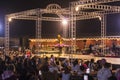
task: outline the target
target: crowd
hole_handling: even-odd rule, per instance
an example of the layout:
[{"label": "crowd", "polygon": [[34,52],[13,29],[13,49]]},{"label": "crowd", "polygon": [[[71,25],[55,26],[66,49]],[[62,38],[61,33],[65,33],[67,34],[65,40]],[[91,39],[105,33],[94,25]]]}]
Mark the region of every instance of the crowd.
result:
[{"label": "crowd", "polygon": [[[113,43],[112,45],[105,45],[103,46],[103,45],[101,45],[100,43],[90,44],[90,45],[85,45],[85,47],[83,49],[78,49],[76,50],[77,53],[86,54],[89,55],[89,54],[92,54],[96,56],[111,56],[111,57],[120,57],[120,44],[119,43]],[[101,54],[104,53],[102,52],[104,50],[105,51],[105,54]],[[105,48],[103,49],[103,48]]]},{"label": "crowd", "polygon": [[120,80],[120,69],[113,71],[112,68],[111,64],[107,62],[106,61],[105,59],[99,60],[96,62],[95,63],[94,59],[88,60],[77,59],[73,59],[55,58],[54,55],[51,55],[51,57],[43,56],[45,57],[36,56],[32,56],[20,55],[14,54],[12,57],[8,56],[1,57],[0,60],[0,80]]}]

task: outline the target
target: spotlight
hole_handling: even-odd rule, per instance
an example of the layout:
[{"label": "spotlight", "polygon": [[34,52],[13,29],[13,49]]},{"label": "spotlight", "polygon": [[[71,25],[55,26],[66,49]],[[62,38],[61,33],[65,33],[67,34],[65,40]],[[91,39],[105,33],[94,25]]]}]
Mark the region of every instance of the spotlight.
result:
[{"label": "spotlight", "polygon": [[9,18],[8,21],[11,22],[12,20],[12,18]]},{"label": "spotlight", "polygon": [[63,19],[62,22],[63,25],[67,25],[68,23],[69,22],[65,19]]},{"label": "spotlight", "polygon": [[78,5],[75,9],[77,12],[79,9]]}]

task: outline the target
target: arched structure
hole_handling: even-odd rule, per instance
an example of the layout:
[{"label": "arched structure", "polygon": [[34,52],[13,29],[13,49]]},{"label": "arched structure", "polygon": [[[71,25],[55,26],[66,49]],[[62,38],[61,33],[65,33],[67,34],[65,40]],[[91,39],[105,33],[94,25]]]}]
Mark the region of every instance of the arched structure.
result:
[{"label": "arched structure", "polygon": [[60,6],[57,4],[50,4],[45,8],[48,10],[53,10],[54,9],[55,10],[62,9],[61,6]]},{"label": "arched structure", "polygon": [[[63,18],[66,18],[69,22],[70,23],[69,26],[69,36],[71,40],[71,47],[72,45],[71,50],[74,54],[76,50],[76,21],[79,20],[95,18],[100,18],[101,20],[101,42],[104,47],[106,41],[105,42],[106,34],[106,16],[107,14],[120,13],[120,7],[118,6],[104,5],[107,3],[112,2],[116,2],[120,0],[81,0],[79,1],[71,2],[69,8],[61,8],[59,5],[55,4],[51,4],[46,7],[46,9],[40,9],[40,8],[29,10],[24,11],[11,14],[6,15],[5,20],[5,48],[7,52],[9,49],[9,24],[12,18],[13,19],[20,19],[31,20],[35,20],[36,22],[36,39],[41,39],[41,30],[42,20],[49,21],[62,21]],[[46,13],[49,14],[55,14],[59,16],[60,17],[43,17],[42,15]],[[83,10],[88,10],[90,9],[94,10],[92,12],[86,11]],[[103,47],[102,52],[105,53],[105,51]]]}]

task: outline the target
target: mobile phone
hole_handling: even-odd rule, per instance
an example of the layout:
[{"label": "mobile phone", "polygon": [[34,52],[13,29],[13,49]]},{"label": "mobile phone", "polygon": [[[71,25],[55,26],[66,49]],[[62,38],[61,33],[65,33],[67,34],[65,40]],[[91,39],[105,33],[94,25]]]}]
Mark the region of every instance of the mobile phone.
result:
[{"label": "mobile phone", "polygon": [[87,74],[91,73],[90,72],[90,68],[87,68],[86,71]]},{"label": "mobile phone", "polygon": [[27,55],[25,55],[25,58],[27,58]]},{"label": "mobile phone", "polygon": [[88,75],[84,75],[84,80],[88,80]]},{"label": "mobile phone", "polygon": [[42,75],[42,73],[40,69],[39,71],[39,75]]}]

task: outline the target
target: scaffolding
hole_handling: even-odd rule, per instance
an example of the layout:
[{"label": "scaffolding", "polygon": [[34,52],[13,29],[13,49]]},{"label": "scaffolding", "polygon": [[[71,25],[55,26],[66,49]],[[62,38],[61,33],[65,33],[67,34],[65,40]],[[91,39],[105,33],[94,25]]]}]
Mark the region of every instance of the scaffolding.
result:
[{"label": "scaffolding", "polygon": [[[106,15],[109,14],[120,13],[120,6],[116,6],[106,5],[107,3],[120,1],[120,0],[80,0],[78,1],[70,2],[70,4],[68,8],[62,8],[57,4],[51,4],[46,7],[46,9],[40,9],[40,8],[28,10],[20,12],[10,14],[6,15],[5,20],[5,48],[6,54],[8,50],[9,52],[9,40],[10,36],[9,31],[10,25],[9,25],[12,19],[30,20],[35,20],[36,22],[36,39],[40,39],[42,38],[41,33],[42,21],[61,21],[65,18],[67,19],[69,23],[68,30],[65,29],[63,32],[65,35],[64,37],[66,38],[70,38],[71,42],[71,48],[70,48],[72,53],[76,53],[76,22],[77,20],[81,20],[90,19],[99,18],[101,22],[101,44],[104,46],[105,46],[106,41],[105,42],[106,34]],[[42,15],[47,13],[48,14],[54,14],[58,16],[59,17],[45,17]],[[105,54],[105,47],[104,48],[103,46],[102,53]],[[92,12],[86,11],[83,10],[92,10],[90,9],[94,10]],[[37,45],[40,45],[40,43],[37,43]],[[70,32],[65,32],[68,31]]]}]

